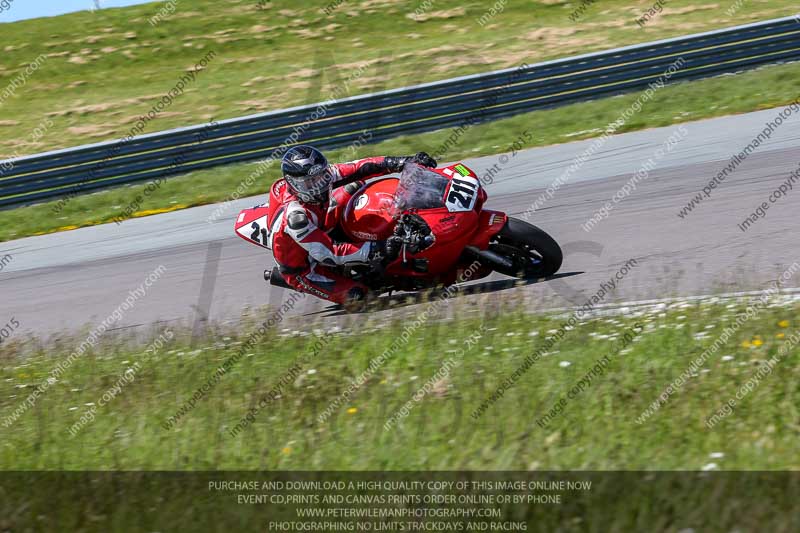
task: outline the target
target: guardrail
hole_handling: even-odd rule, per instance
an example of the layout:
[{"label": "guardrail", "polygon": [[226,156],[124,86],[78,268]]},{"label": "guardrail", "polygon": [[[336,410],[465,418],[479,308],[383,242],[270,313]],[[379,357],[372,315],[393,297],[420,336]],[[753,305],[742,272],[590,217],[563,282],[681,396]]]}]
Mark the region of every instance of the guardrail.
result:
[{"label": "guardrail", "polygon": [[0,162],[0,207],[20,205],[123,184],[151,180],[185,172],[280,155],[283,148],[294,143],[311,143],[323,149],[349,145],[370,132],[370,143],[398,136],[481,122],[645,88],[661,77],[665,70],[682,58],[681,68],[669,76],[669,83],[712,76],[800,58],[800,16],[783,18],[513,68],[286,109],[206,124],[38,154]]}]

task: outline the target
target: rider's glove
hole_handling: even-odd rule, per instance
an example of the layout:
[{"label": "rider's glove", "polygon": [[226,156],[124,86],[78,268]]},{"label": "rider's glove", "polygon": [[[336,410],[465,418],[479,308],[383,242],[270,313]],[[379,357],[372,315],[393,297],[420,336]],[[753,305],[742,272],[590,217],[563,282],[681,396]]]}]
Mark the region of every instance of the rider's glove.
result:
[{"label": "rider's glove", "polygon": [[416,214],[412,213],[402,215],[395,227],[394,234],[401,237],[401,242],[408,246],[408,251],[413,254],[419,253],[427,248],[433,243],[435,239],[430,228],[423,218]]},{"label": "rider's glove", "polygon": [[410,161],[426,167],[433,168],[437,167],[437,163],[435,159],[425,152],[420,152],[410,158]]},{"label": "rider's glove", "polygon": [[384,252],[387,263],[395,260],[398,256],[401,250],[404,243],[403,237],[396,235],[391,235],[384,243]]}]

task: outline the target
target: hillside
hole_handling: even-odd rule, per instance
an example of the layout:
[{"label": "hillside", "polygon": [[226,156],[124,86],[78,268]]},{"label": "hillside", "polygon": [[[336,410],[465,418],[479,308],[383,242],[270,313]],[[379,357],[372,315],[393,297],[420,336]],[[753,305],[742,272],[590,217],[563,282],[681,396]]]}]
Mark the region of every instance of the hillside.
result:
[{"label": "hillside", "polygon": [[[499,0],[495,2],[440,0],[413,1],[379,0],[310,1],[301,3],[285,1],[230,0],[223,5],[207,0],[189,2],[153,3],[2,24],[0,50],[0,157],[31,153],[121,137],[207,53],[214,57],[173,103],[146,126],[145,133],[321,100],[477,72],[791,14],[797,3],[786,0],[748,0],[731,16],[729,4],[706,4],[689,0],[674,0],[642,28],[635,19],[652,7],[650,1],[604,0],[601,4],[560,1]],[[31,62],[39,66],[34,72],[24,75]]]}]

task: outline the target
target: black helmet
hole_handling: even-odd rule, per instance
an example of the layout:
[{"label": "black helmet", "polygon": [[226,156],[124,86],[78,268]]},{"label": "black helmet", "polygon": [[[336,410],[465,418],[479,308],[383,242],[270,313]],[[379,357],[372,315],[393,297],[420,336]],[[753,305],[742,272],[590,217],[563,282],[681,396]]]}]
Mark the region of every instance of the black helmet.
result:
[{"label": "black helmet", "polygon": [[333,177],[326,158],[319,150],[307,145],[298,145],[287,150],[282,159],[281,168],[285,181],[292,192],[297,195],[303,203],[327,203],[329,192]]}]

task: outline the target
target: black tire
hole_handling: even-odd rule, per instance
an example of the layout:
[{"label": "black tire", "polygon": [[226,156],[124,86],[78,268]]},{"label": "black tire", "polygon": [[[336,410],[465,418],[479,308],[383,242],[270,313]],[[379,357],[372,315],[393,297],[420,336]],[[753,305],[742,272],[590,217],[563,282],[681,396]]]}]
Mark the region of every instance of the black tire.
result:
[{"label": "black tire", "polygon": [[489,246],[490,250],[512,260],[515,265],[511,268],[504,268],[498,265],[494,267],[496,271],[509,276],[527,279],[547,277],[556,273],[562,265],[563,255],[558,243],[544,231],[537,227],[524,221],[509,217],[506,224]]}]

